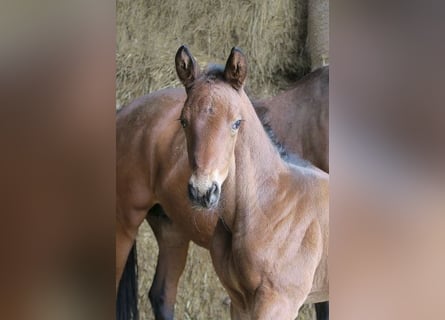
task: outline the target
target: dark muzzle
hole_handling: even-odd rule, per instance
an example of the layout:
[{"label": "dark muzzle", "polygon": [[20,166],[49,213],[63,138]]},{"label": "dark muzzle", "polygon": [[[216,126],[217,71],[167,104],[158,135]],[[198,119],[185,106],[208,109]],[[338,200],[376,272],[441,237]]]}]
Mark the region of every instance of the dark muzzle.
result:
[{"label": "dark muzzle", "polygon": [[190,183],[188,185],[188,192],[189,198],[194,204],[202,207],[208,209],[216,207],[219,200],[220,194],[220,190],[217,184],[214,182],[210,188],[203,193],[199,192],[199,191],[195,186]]}]

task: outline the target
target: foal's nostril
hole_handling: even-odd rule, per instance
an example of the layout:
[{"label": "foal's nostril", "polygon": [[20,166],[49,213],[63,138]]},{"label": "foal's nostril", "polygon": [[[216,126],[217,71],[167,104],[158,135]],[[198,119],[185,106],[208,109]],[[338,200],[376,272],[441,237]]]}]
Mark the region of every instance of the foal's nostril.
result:
[{"label": "foal's nostril", "polygon": [[217,190],[217,186],[214,182],[211,187],[207,190],[206,195],[207,199],[211,199],[209,198],[216,193]]},{"label": "foal's nostril", "polygon": [[219,189],[216,183],[213,183],[211,187],[206,193],[204,201],[206,206],[207,207],[211,207],[215,205],[218,202],[219,198]]},{"label": "foal's nostril", "polygon": [[213,195],[217,194],[218,190],[218,187],[216,183],[213,183],[212,186],[211,190],[211,194]]},{"label": "foal's nostril", "polygon": [[197,191],[190,182],[188,185],[188,194],[190,199],[195,200],[197,199]]}]

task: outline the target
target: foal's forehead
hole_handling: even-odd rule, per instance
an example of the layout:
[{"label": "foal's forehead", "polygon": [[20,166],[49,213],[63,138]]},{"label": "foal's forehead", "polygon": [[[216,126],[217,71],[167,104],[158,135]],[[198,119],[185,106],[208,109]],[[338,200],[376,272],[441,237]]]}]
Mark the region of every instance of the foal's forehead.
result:
[{"label": "foal's forehead", "polygon": [[197,83],[189,93],[186,105],[187,106],[198,111],[211,108],[216,113],[223,111],[235,111],[239,103],[236,102],[237,96],[235,90],[225,83],[220,81],[216,82],[202,81],[204,82]]}]

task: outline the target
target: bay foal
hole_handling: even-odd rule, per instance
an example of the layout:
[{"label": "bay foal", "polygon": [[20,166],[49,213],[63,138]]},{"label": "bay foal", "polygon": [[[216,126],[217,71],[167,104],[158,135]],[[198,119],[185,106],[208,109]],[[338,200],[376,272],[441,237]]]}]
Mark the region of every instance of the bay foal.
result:
[{"label": "bay foal", "polygon": [[188,163],[191,173],[188,183],[188,192],[190,200],[197,209],[219,217],[210,248],[213,263],[220,280],[230,295],[232,319],[295,319],[302,303],[325,301],[328,297],[327,260],[328,248],[328,176],[320,170],[304,166],[297,166],[283,161],[264,130],[243,87],[247,74],[247,62],[245,56],[236,48],[232,49],[224,70],[201,74],[194,59],[186,47],[181,47],[176,54],[176,65],[178,76],[186,88],[187,96],[180,118],[187,142]]}]

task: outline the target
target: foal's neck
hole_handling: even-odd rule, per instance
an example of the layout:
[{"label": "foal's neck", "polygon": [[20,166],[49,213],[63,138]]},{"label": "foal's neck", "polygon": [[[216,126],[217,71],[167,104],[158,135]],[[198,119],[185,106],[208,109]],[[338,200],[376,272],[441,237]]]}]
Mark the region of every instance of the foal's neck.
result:
[{"label": "foal's neck", "polygon": [[[245,120],[245,126],[239,136],[236,148],[237,170],[237,176],[241,177],[248,171],[256,173],[251,177],[255,181],[250,181],[259,183],[263,180],[276,178],[283,167],[284,162],[281,158],[278,150],[268,135],[249,101],[249,103],[243,110],[243,117]],[[243,171],[239,172],[240,168]]]},{"label": "foal's neck", "polygon": [[247,97],[245,95],[246,103],[245,108],[243,108],[242,115],[244,122],[238,135],[235,150],[235,162],[230,174],[230,179],[233,184],[234,195],[232,195],[235,207],[230,210],[224,218],[232,231],[236,220],[243,219],[244,213],[254,211],[258,208],[262,209],[276,200],[278,186],[283,175],[287,170],[287,166],[281,158],[276,146],[274,145],[263,127]]}]

